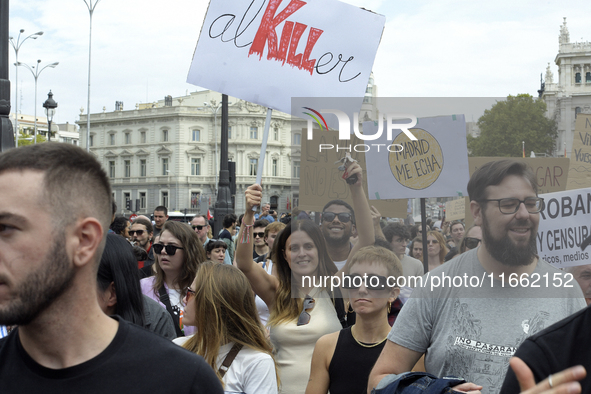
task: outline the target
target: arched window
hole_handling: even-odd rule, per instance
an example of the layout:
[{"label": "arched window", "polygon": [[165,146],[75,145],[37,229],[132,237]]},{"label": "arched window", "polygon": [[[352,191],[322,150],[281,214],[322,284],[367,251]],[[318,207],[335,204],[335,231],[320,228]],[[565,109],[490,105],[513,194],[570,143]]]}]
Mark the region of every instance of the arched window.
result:
[{"label": "arched window", "polygon": [[581,73],[579,72],[578,71],[575,75],[575,83],[581,83]]}]

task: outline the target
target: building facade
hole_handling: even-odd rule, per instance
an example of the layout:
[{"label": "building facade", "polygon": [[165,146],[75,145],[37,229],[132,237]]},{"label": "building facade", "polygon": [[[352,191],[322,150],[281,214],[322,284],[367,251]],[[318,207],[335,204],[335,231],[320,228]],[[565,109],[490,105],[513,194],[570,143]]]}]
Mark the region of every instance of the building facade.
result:
[{"label": "building facade", "polygon": [[[125,209],[127,200],[131,200],[134,211],[138,202],[137,213],[150,215],[156,206],[162,205],[173,211],[187,212],[187,215],[204,214],[215,205],[219,167],[221,127],[221,94],[213,91],[200,91],[181,97],[173,98],[169,95],[163,100],[149,104],[137,104],[133,110],[123,110],[123,105],[119,101],[115,111],[91,114],[90,150],[102,164],[111,180],[115,202],[120,213],[131,214]],[[228,135],[228,160],[236,163],[236,183],[235,210],[238,214],[244,210],[244,191],[250,185],[255,183],[267,109],[258,105],[234,98],[229,98]],[[270,203],[273,209],[283,212],[297,200],[297,183],[292,188],[292,175],[299,175],[299,157],[293,157],[291,145],[301,141],[301,136],[291,136],[291,115],[273,110],[262,176],[263,200]],[[80,146],[86,147],[86,115],[81,114],[78,124],[80,128]]]},{"label": "building facade", "polygon": [[576,117],[580,113],[591,114],[591,45],[590,41],[578,42],[570,42],[570,38],[566,23],[566,17],[560,29],[559,40],[559,49],[554,62],[558,67],[558,77],[555,82],[549,62],[546,70],[545,79],[540,90],[540,94],[547,106],[547,116],[551,118],[555,117],[558,125],[558,134],[554,157],[570,157],[573,140]]}]

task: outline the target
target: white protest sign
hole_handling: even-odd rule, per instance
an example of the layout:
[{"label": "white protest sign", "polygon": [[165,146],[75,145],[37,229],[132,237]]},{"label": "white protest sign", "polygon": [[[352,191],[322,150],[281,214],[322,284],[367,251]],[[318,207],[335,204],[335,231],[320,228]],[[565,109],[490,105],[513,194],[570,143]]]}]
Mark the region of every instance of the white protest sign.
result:
[{"label": "white protest sign", "polygon": [[591,188],[585,188],[561,192],[549,193],[540,195],[544,200],[544,207],[540,214],[540,221],[537,236],[538,253],[540,257],[557,267],[563,267],[590,264],[591,246],[587,246],[583,252],[581,245],[585,239],[591,235]]},{"label": "white protest sign", "polygon": [[360,107],[369,78],[385,22],[385,17],[335,0],[316,0],[312,2],[297,0],[211,0],[196,48],[186,82],[291,114],[291,97],[357,97]]},{"label": "white protest sign", "polygon": [[[404,132],[400,132],[390,141],[384,132],[379,138],[371,142],[372,146],[381,144],[381,150],[372,149],[366,156],[369,195],[370,199],[419,198],[458,196],[467,195],[467,185],[469,177],[465,119],[463,115],[453,115],[418,119],[417,125],[409,130],[418,140],[413,142]],[[378,126],[374,126],[375,130],[367,130],[367,134],[375,134]]]}]

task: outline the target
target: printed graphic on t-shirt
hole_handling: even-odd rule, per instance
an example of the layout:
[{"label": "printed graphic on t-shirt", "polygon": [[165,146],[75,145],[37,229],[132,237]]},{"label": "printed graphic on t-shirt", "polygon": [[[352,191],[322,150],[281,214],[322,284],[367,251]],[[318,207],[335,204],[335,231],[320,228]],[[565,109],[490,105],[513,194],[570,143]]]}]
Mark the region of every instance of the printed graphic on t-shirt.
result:
[{"label": "printed graphic on t-shirt", "polygon": [[[545,323],[548,318],[548,313],[542,311],[533,313],[533,317],[515,322],[507,321],[500,324],[521,326],[522,334],[509,343],[496,343],[492,340],[483,340],[482,335],[483,328],[481,320],[475,317],[470,308],[470,304],[454,301],[453,326],[446,345],[447,355],[444,370],[449,371],[448,375],[462,377],[468,381],[484,386],[482,393],[498,392],[503,382],[505,374],[509,365],[508,360],[526,338],[545,328]],[[500,325],[497,330],[504,330]]]}]

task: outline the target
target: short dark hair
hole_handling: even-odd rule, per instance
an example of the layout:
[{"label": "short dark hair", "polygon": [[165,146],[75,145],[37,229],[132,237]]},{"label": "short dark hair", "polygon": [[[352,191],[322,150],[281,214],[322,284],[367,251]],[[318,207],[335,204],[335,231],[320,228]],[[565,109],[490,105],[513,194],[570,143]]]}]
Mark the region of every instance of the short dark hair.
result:
[{"label": "short dark hair", "polygon": [[410,235],[405,226],[400,223],[390,223],[382,230],[387,241],[391,243],[394,236],[398,236],[404,239],[409,239]]},{"label": "short dark hair", "polygon": [[134,254],[132,246],[123,238],[112,234],[108,234],[104,251],[101,258],[97,274],[97,283],[98,287],[101,291],[105,291],[113,281],[114,282],[117,301],[115,308],[115,313],[124,319],[140,326],[144,326],[143,297],[140,285],[139,271],[137,268],[137,261]]},{"label": "short dark hair", "polygon": [[136,219],[131,223],[134,224],[139,224],[144,225],[148,233],[151,234],[153,233],[153,228],[152,223],[148,220],[145,219],[141,217]]},{"label": "short dark hair", "polygon": [[374,242],[374,246],[382,247],[387,249],[391,251],[393,251],[393,249],[391,243],[384,239],[380,237],[376,237]]},{"label": "short dark hair", "polygon": [[160,212],[164,212],[164,215],[167,216],[168,214],[168,209],[164,206],[157,206],[154,210],[154,212],[158,211]]},{"label": "short dark hair", "polygon": [[228,213],[230,214],[226,214],[223,219],[223,227],[226,228],[227,228],[233,225],[237,220],[237,218],[235,214],[233,213]]},{"label": "short dark hair", "polygon": [[465,224],[460,221],[453,221],[452,223],[451,221],[449,228],[450,232],[452,231],[453,227],[454,226],[460,224],[463,228],[464,230],[465,228]]},{"label": "short dark hair", "polygon": [[127,226],[127,224],[129,221],[126,217],[122,216],[117,216],[113,221],[110,226],[110,228],[114,233],[122,236]]},{"label": "short dark hair", "polygon": [[530,184],[537,196],[538,192],[538,186],[533,172],[527,167],[526,163],[520,161],[505,159],[506,160],[493,161],[485,164],[474,172],[469,180],[467,188],[470,201],[479,202],[487,198],[485,187],[499,185],[507,176],[514,175],[524,177]]},{"label": "short dark hair", "polygon": [[210,253],[215,249],[223,247],[226,251],[228,247],[228,246],[223,240],[215,239],[211,239],[205,246],[205,251],[206,253]]},{"label": "short dark hair", "polygon": [[333,205],[339,205],[343,206],[349,210],[351,214],[351,220],[354,225],[356,223],[354,210],[353,209],[350,204],[342,200],[338,199],[334,200],[332,200],[327,203],[323,208],[323,213],[329,207]]},{"label": "short dark hair", "polygon": [[269,223],[266,219],[259,219],[255,221],[253,225],[253,228],[260,227],[265,227],[270,224]]},{"label": "short dark hair", "polygon": [[[59,227],[63,228],[73,223],[81,217],[93,217],[100,221],[106,235],[112,219],[112,198],[109,180],[104,170],[93,154],[89,153],[75,145],[55,142],[47,142],[41,144],[37,144],[11,149],[0,154],[0,172],[29,170],[43,172],[43,181],[42,202],[53,209],[52,216]],[[96,252],[96,262],[98,264],[104,245],[103,241]]]}]

